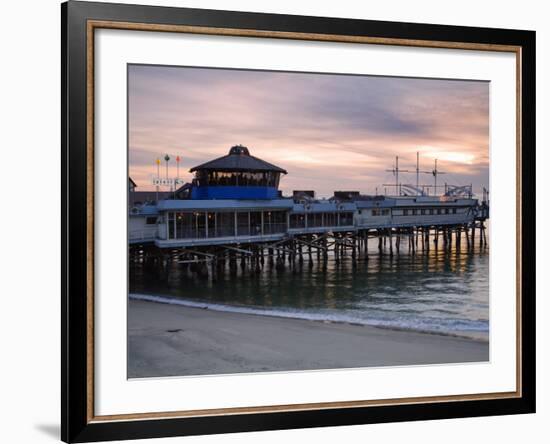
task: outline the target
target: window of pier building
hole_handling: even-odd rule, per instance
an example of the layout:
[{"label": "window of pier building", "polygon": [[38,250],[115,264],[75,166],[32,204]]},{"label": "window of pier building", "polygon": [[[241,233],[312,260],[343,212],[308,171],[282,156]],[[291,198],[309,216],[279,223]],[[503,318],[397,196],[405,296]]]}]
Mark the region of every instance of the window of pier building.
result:
[{"label": "window of pier building", "polygon": [[291,214],[290,217],[290,228],[293,229],[305,228],[306,226],[306,215],[304,214]]},{"label": "window of pier building", "polygon": [[[235,235],[235,212],[209,212],[210,221],[209,226],[209,237],[213,232],[215,237],[230,237]],[[210,227],[214,223],[215,227],[214,231],[211,231]]]},{"label": "window of pier building", "polygon": [[337,213],[331,212],[333,213],[324,213],[324,222],[327,227],[337,226],[338,222],[338,217]]},{"label": "window of pier building", "polygon": [[272,171],[254,172],[237,172],[201,170],[196,172],[195,178],[199,186],[254,186],[273,187],[277,188],[279,184],[280,173]]},{"label": "window of pier building", "polygon": [[237,236],[257,236],[262,235],[262,211],[242,211],[236,213],[237,225]]},{"label": "window of pier building", "polygon": [[263,234],[273,234],[285,232],[287,228],[286,212],[282,211],[268,211],[264,212],[263,221]]},{"label": "window of pier building", "polygon": [[346,226],[353,225],[353,212],[314,212],[316,213],[298,214],[290,214],[290,229],[311,228]]},{"label": "window of pier building", "polygon": [[311,213],[307,215],[308,221],[307,219],[308,227],[322,227],[326,225],[323,222],[323,213]]},{"label": "window of pier building", "polygon": [[168,225],[168,239],[210,238],[221,237],[248,236],[258,236],[264,234],[284,233],[287,229],[287,212],[283,210],[273,211],[242,211],[238,212],[230,211],[202,212],[169,212],[167,217]]},{"label": "window of pier building", "polygon": [[373,209],[372,212],[372,216],[388,216],[390,211],[389,209]]},{"label": "window of pier building", "polygon": [[339,218],[338,225],[341,226],[349,226],[353,225],[353,212],[343,212],[339,213]]},{"label": "window of pier building", "polygon": [[206,237],[206,230],[207,224],[205,212],[170,212],[168,215],[168,238],[201,238]]},{"label": "window of pier building", "polygon": [[334,212],[320,212],[316,213],[311,213],[307,214],[307,226],[312,228],[323,227],[332,227],[338,225],[338,213]]}]

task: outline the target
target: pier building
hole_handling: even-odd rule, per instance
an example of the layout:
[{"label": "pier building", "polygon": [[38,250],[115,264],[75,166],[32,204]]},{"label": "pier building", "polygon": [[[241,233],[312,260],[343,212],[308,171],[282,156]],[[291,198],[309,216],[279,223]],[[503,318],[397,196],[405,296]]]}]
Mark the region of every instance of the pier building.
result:
[{"label": "pier building", "polygon": [[[184,262],[219,262],[238,253],[257,262],[259,268],[263,263],[266,250],[271,261],[275,256],[278,262],[302,257],[305,250],[311,258],[312,250],[326,258],[330,250],[337,257],[350,249],[354,258],[361,249],[365,250],[369,238],[378,238],[380,253],[388,244],[390,254],[399,253],[402,242],[407,242],[409,250],[416,254],[420,238],[420,250],[430,250],[430,240],[438,247],[440,238],[445,248],[451,248],[453,241],[460,247],[463,237],[468,248],[472,247],[478,229],[480,246],[486,244],[484,221],[488,218],[488,198],[481,202],[473,197],[471,187],[445,186],[445,193],[441,195],[426,195],[423,191],[408,185],[395,187],[408,192],[397,196],[364,195],[357,191],[337,191],[330,199],[316,199],[314,191],[295,191],[291,197],[284,197],[279,189],[280,178],[288,173],[285,169],[251,155],[248,147],[236,145],[224,156],[191,168],[194,177],[192,181],[152,202],[131,206],[129,214],[129,241],[132,253],[154,250],[157,255],[167,254]],[[130,180],[129,202],[135,202],[136,184]]]}]

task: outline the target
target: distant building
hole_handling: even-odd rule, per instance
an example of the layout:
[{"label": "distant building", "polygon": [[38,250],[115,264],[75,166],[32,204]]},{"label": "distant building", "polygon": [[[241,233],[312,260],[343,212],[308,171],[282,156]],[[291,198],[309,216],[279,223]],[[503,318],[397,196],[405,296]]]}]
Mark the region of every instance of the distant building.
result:
[{"label": "distant building", "polygon": [[313,190],[293,190],[292,196],[294,201],[298,203],[310,202],[314,200],[315,198],[315,191]]},{"label": "distant building", "polygon": [[134,195],[137,184],[133,181],[131,177],[128,177],[128,207],[131,208],[135,206],[134,199]]},{"label": "distant building", "polygon": [[159,191],[158,193],[155,191],[134,191],[133,193],[132,206],[148,204],[153,204],[157,202],[157,194],[158,196],[158,200],[160,201],[168,199],[173,199],[174,195],[174,191]]},{"label": "distant building", "polygon": [[360,191],[334,191],[334,197],[336,200],[349,201],[357,199],[360,195]]},{"label": "distant building", "polygon": [[137,184],[133,181],[131,177],[129,177],[129,184],[128,182],[129,187],[129,191],[130,193],[134,192],[136,187],[137,187]]}]

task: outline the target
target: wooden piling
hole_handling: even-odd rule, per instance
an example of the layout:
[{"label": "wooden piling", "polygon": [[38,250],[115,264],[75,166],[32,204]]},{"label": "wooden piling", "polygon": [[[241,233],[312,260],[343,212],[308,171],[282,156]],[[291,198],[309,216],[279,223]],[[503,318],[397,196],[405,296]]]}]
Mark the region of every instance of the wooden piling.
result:
[{"label": "wooden piling", "polygon": [[396,233],[396,252],[398,256],[400,252],[400,232],[398,228],[398,231]]},{"label": "wooden piling", "polygon": [[426,246],[426,251],[429,252],[430,250],[430,227],[426,227],[426,240],[425,238]]}]

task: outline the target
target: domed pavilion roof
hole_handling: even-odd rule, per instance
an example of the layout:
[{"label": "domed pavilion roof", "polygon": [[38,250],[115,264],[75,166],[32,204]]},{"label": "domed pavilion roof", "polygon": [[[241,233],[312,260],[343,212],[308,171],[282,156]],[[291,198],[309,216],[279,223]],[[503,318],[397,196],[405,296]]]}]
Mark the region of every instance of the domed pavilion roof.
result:
[{"label": "domed pavilion roof", "polygon": [[279,167],[251,155],[247,147],[240,145],[235,145],[230,149],[228,154],[190,169],[190,172],[205,170],[210,170],[232,172],[243,171],[258,172],[269,171],[287,174],[287,171]]}]

